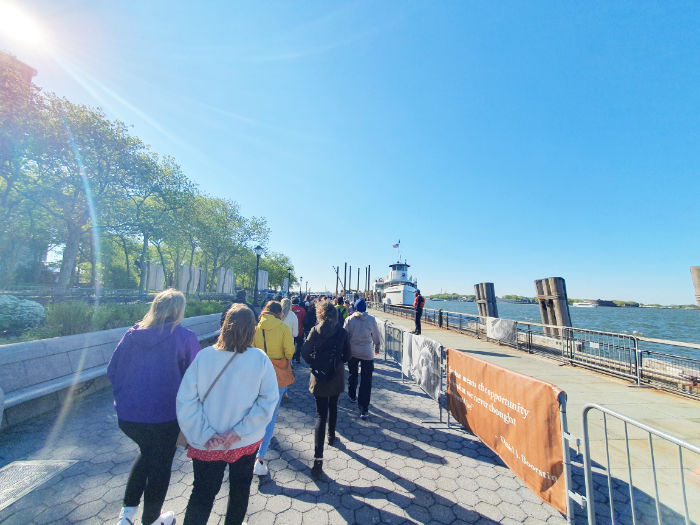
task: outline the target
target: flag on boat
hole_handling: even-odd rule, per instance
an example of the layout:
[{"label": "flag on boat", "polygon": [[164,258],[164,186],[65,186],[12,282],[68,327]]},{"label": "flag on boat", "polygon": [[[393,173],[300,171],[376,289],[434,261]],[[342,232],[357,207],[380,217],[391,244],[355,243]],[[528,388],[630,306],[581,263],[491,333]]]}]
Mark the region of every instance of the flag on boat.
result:
[{"label": "flag on boat", "polygon": [[392,248],[399,248],[400,242],[399,240],[397,243],[392,245]]}]

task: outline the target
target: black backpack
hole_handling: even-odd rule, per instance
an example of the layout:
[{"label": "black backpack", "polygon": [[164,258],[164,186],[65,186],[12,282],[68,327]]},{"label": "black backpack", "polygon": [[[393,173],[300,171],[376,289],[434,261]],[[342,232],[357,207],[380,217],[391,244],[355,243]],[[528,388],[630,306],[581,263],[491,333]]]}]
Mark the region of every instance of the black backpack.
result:
[{"label": "black backpack", "polygon": [[319,383],[329,382],[335,375],[339,357],[339,353],[337,344],[340,338],[339,335],[340,329],[330,339],[328,344],[318,350],[314,348],[314,353],[311,368],[311,372]]}]

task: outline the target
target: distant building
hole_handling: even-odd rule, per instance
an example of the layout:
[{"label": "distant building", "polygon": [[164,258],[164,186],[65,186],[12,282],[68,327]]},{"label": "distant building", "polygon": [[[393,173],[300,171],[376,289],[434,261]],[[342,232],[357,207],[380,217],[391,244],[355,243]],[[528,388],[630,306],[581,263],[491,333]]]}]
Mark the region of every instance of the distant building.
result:
[{"label": "distant building", "polygon": [[26,82],[30,83],[34,77],[38,74],[37,70],[22,62],[15,57],[11,55],[4,52],[0,51],[0,57],[6,61],[14,64],[17,68]]}]

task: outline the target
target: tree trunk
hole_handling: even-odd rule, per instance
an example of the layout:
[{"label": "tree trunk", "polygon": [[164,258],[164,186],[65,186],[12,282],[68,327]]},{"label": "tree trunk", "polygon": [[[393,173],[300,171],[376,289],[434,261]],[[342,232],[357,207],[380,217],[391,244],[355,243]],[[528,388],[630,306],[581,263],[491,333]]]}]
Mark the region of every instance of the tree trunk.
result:
[{"label": "tree trunk", "polygon": [[126,239],[125,237],[120,237],[121,239],[125,257],[126,271],[127,279],[129,278],[130,274],[130,263],[128,249]]},{"label": "tree trunk", "polygon": [[90,274],[90,287],[95,288],[96,286],[96,270],[97,272],[96,263],[96,251],[94,246],[92,242],[90,242],[90,263],[91,267]]},{"label": "tree trunk", "polygon": [[209,280],[209,292],[212,293],[215,291],[214,284],[215,279],[216,275],[217,267],[218,256],[216,257],[215,257],[213,262],[211,278]]},{"label": "tree trunk", "polygon": [[139,290],[140,294],[143,294],[145,290],[147,272],[146,269],[145,262],[147,250],[149,239],[148,233],[143,233],[143,241],[142,250],[140,258],[141,273],[140,280]]},{"label": "tree trunk", "polygon": [[193,266],[193,260],[195,251],[195,247],[194,242],[191,247],[191,251],[189,265],[189,270],[188,279],[185,292],[186,295],[189,295],[189,292],[192,280]]},{"label": "tree trunk", "polygon": [[167,269],[165,262],[164,256],[163,256],[161,248],[160,243],[155,245],[163,268],[163,273],[165,277],[166,281],[165,284],[167,288],[168,286]]},{"label": "tree trunk", "polygon": [[65,247],[64,248],[60,271],[56,285],[57,290],[59,293],[64,292],[67,287],[74,272],[75,264],[80,244],[81,236],[81,227],[73,227],[69,232]]}]

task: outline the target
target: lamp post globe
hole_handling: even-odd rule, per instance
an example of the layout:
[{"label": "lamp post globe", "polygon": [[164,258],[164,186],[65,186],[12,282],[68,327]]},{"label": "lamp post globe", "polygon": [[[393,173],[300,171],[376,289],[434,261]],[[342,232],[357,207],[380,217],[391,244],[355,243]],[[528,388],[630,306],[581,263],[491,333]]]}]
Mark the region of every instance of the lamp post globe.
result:
[{"label": "lamp post globe", "polygon": [[263,253],[264,249],[258,244],[254,249],[256,256],[256,261],[255,284],[254,291],[253,306],[257,306],[258,282],[259,268],[260,258]]}]

